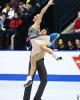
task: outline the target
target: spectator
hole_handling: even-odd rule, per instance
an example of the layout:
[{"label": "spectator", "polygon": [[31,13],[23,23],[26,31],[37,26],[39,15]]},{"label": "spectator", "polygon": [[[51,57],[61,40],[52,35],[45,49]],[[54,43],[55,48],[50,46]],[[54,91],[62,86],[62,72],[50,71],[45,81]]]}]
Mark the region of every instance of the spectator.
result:
[{"label": "spectator", "polygon": [[67,50],[75,50],[75,48],[72,41],[70,40],[68,40],[67,45]]},{"label": "spectator", "polygon": [[14,17],[15,11],[13,8],[10,8],[8,12],[8,19],[12,19]]},{"label": "spectator", "polygon": [[6,15],[5,13],[2,13],[0,20],[0,24],[2,28],[2,30],[5,30],[4,25],[4,21],[5,21],[7,16]]},{"label": "spectator", "polygon": [[5,30],[9,30],[10,28],[9,27],[10,19],[9,19],[6,17],[4,21],[3,25],[5,29]]},{"label": "spectator", "polygon": [[24,50],[25,48],[25,44],[26,40],[25,42],[26,36],[27,32],[26,34],[26,28],[24,24],[22,19],[18,17],[20,16],[16,13],[15,12],[15,17],[12,19],[11,20],[9,25],[12,30],[13,30],[15,35],[14,44],[14,49],[17,50]]},{"label": "spectator", "polygon": [[7,3],[5,7],[2,11],[2,13],[6,13],[7,14],[10,9],[10,5]]},{"label": "spectator", "polygon": [[63,39],[60,38],[58,41],[58,50],[66,50],[66,47],[65,47]]},{"label": "spectator", "polygon": [[19,16],[21,16],[25,15],[26,11],[26,5],[24,3],[20,2],[19,5],[18,12]]},{"label": "spectator", "polygon": [[80,32],[80,12],[78,12],[78,17],[74,23],[74,27],[73,27],[75,31],[76,32]]},{"label": "spectator", "polygon": [[80,39],[77,38],[75,41],[76,45],[76,50],[80,50]]},{"label": "spectator", "polygon": [[0,50],[3,49],[5,49],[5,33],[2,29],[2,26],[0,24]]},{"label": "spectator", "polygon": [[32,7],[33,6],[29,3],[26,3],[25,7],[28,12]]},{"label": "spectator", "polygon": [[9,27],[14,30],[18,28],[23,22],[24,21],[20,18],[19,17],[17,13],[15,13],[14,18],[10,20],[10,22]]}]

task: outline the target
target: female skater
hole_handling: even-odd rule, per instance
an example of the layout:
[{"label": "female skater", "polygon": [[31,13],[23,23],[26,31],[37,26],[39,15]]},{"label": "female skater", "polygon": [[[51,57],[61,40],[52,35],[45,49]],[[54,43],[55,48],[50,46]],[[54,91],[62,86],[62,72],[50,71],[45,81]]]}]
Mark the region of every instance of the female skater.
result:
[{"label": "female skater", "polygon": [[[25,85],[24,84],[25,87],[29,86],[32,82],[32,78],[34,73],[36,69],[36,61],[38,60],[37,57],[38,59],[37,54],[39,54],[41,51],[42,50],[49,53],[50,54],[57,60],[60,60],[62,58],[60,57],[56,57],[52,49],[48,48],[47,45],[48,47],[51,43],[50,42],[50,36],[47,35],[47,30],[45,29],[41,30],[41,33],[40,30],[40,24],[42,20],[43,15],[46,11],[50,5],[53,5],[53,0],[49,0],[48,4],[41,10],[40,14],[38,14],[35,16],[34,17],[33,22],[34,20],[34,24],[30,27],[28,32],[32,46],[31,59],[31,67],[29,75],[27,78],[27,81]],[[57,37],[59,36],[58,34]]]}]

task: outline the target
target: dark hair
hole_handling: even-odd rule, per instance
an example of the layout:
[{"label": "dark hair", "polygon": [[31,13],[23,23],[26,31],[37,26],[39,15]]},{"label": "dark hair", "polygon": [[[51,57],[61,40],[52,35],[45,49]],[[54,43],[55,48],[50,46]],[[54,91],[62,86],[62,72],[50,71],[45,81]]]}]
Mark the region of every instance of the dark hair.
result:
[{"label": "dark hair", "polygon": [[47,35],[49,35],[49,29],[48,28],[44,28],[40,30],[46,30],[47,31]]},{"label": "dark hair", "polygon": [[69,42],[73,43],[73,41],[71,40],[66,41]]}]

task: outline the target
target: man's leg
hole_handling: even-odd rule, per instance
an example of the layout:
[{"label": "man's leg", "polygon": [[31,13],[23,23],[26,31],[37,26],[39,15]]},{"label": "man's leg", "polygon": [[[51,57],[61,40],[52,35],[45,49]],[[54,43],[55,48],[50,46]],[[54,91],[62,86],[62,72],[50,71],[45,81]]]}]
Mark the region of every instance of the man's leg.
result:
[{"label": "man's leg", "polygon": [[44,64],[44,59],[42,59],[38,61],[37,64],[37,68],[39,75],[41,83],[40,84],[36,94],[34,98],[34,100],[41,100],[41,97],[44,91],[45,87],[47,83],[47,74]]},{"label": "man's leg", "polygon": [[[32,84],[31,84],[27,87],[25,88],[24,93],[23,100],[30,100],[30,98],[32,86],[35,73],[34,74],[32,80]],[[31,65],[31,61],[29,64],[29,71],[28,74],[30,71]]]},{"label": "man's leg", "polygon": [[32,84],[30,85],[29,86],[25,88],[24,93],[23,100],[30,100],[30,96],[32,87]]}]

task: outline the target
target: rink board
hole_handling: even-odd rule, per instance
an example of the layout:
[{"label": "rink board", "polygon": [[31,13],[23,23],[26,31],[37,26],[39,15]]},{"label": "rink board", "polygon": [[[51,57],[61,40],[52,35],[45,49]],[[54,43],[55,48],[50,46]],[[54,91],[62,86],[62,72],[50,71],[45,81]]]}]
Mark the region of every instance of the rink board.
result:
[{"label": "rink board", "polygon": [[[46,100],[64,100],[79,100],[80,98],[80,57],[77,56],[80,54],[80,52],[66,52],[62,51],[64,52],[56,52],[54,53],[58,56],[62,56],[63,58],[64,59],[60,61],[56,61],[51,55],[47,54],[46,53],[45,60],[45,65],[47,70],[48,76],[48,83],[45,90],[44,94],[42,98],[45,100],[46,97]],[[14,97],[13,100],[22,100],[24,88],[23,87],[23,83],[24,85],[28,72],[28,68],[30,56],[30,52],[24,51],[0,51],[0,81],[1,79],[0,86],[1,86],[0,91],[1,95],[0,96],[0,100],[5,100],[6,97],[6,100],[11,100],[11,98],[12,96]],[[39,82],[39,79],[38,74],[36,74],[32,92],[31,100],[34,100],[32,99],[35,93],[36,86],[36,82],[38,87]],[[9,94],[10,91],[14,91],[12,93],[12,95],[10,95]],[[17,91],[16,92],[16,87],[17,85],[17,89],[18,87]],[[5,89],[6,87],[6,91],[2,91]],[[18,88],[20,91],[20,95],[19,93]],[[5,95],[6,96],[2,96],[4,93]],[[11,83],[12,83],[12,85],[8,85]],[[8,94],[7,92],[8,90]],[[14,96],[13,94],[14,92]]]}]

